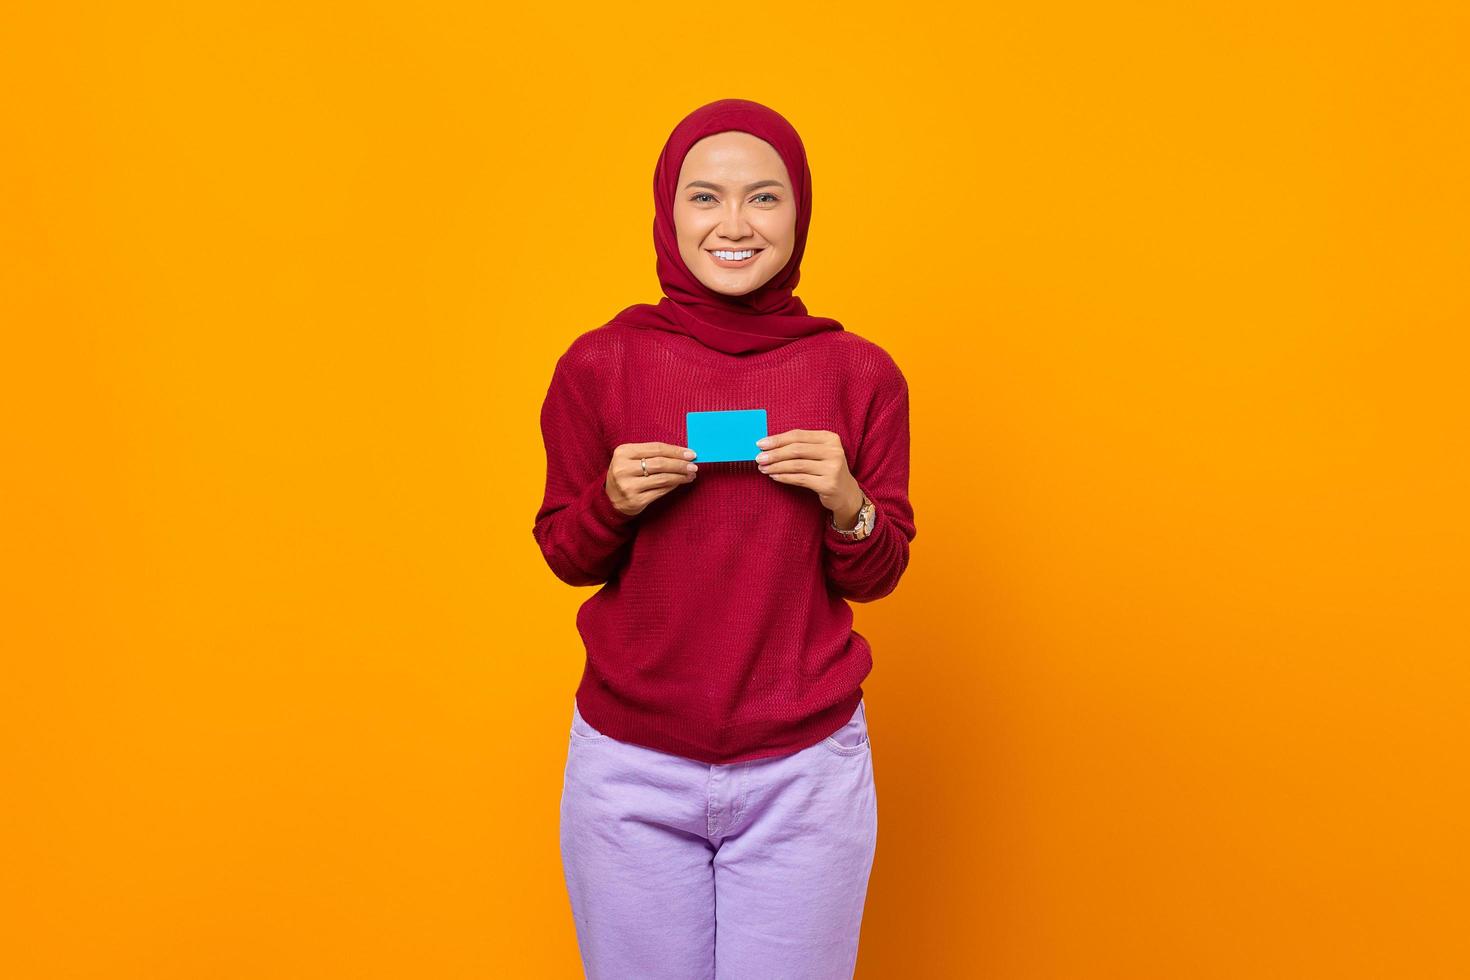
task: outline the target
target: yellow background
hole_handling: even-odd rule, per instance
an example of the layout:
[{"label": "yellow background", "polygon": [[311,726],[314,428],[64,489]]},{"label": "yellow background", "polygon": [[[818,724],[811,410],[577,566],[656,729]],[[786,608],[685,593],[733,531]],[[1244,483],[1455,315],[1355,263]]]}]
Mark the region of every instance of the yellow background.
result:
[{"label": "yellow background", "polygon": [[858,965],[861,978],[1445,978],[1470,976],[1467,780],[1467,252],[1467,12],[1460,3],[1154,3],[1092,5],[556,8],[368,3],[28,4],[7,7],[0,39],[0,406],[4,411],[3,921],[6,978],[439,978],[581,976],[556,839],[570,703],[583,661],[573,615],[590,593],[555,581],[529,533],[545,473],[537,413],[557,355],[630,302],[656,300],[649,183],[656,152],[682,114],[716,97],[752,97],[786,113],[806,139],[815,178],[815,216],[799,296],[894,354],[911,383],[916,540],[907,576],[893,596],[856,612],[877,656],[867,691],[881,824]]}]

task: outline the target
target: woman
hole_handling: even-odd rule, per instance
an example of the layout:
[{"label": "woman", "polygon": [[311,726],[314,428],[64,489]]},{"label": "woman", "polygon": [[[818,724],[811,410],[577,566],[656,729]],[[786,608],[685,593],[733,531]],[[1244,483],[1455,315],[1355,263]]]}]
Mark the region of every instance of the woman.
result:
[{"label": "woman", "polygon": [[[827,318],[811,316],[794,293],[812,211],[811,178],[800,137],[783,116],[756,102],[728,98],[697,108],[672,131],[654,170],[654,238],[662,300],[628,307],[607,324],[579,335],[557,362],[540,418],[547,456],[547,489],[532,532],[553,572],[568,584],[602,586],[578,608],[577,623],[588,657],[574,701],[561,810],[561,853],[586,976],[614,980],[819,980],[851,977],[876,837],[876,799],[862,683],[872,667],[870,646],[853,627],[849,600],[866,603],[891,593],[906,567],[916,525],[908,498],[908,393],[905,377],[886,351]],[[770,435],[749,445],[749,457],[699,466],[687,439],[686,412],[764,409]]]}]

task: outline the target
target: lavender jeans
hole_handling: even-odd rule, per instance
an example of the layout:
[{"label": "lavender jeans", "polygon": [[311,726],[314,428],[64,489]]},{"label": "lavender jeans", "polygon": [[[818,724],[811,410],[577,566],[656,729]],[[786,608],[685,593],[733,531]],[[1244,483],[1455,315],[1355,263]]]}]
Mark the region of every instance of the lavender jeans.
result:
[{"label": "lavender jeans", "polygon": [[709,764],[613,739],[587,724],[574,702],[568,754],[560,806],[560,848],[582,961],[588,980],[851,980],[855,967],[861,921],[877,838],[876,795],[864,703],[860,704],[849,722],[830,737],[798,752],[746,762]]}]

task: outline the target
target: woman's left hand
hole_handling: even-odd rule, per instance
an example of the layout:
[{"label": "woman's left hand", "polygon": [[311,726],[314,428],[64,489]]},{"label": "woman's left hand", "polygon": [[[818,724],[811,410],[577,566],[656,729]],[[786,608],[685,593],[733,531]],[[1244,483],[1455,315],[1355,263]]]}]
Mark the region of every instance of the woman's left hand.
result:
[{"label": "woman's left hand", "polygon": [[863,498],[862,490],[849,470],[845,450],[838,435],[832,431],[794,429],[757,440],[757,446],[763,450],[756,458],[759,470],[779,482],[806,487],[817,493],[823,506],[834,513],[834,518],[840,526],[849,526],[854,523]]}]

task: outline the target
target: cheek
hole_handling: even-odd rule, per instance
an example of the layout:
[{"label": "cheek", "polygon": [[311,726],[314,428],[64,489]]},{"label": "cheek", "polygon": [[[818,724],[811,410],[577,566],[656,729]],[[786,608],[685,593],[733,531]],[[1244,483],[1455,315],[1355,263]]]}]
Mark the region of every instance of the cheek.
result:
[{"label": "cheek", "polygon": [[700,261],[701,248],[697,239],[681,238],[679,242],[679,252],[686,266],[692,270],[697,269]]},{"label": "cheek", "polygon": [[696,256],[701,251],[703,243],[709,234],[709,229],[697,222],[692,222],[677,227],[677,237],[679,248],[686,258]]},{"label": "cheek", "polygon": [[686,242],[696,234],[698,222],[695,216],[686,209],[681,207],[676,207],[673,213],[673,217],[677,238],[682,243]]},{"label": "cheek", "polygon": [[784,216],[771,215],[772,220],[763,224],[760,229],[763,236],[777,248],[782,253],[789,255],[794,243],[795,230],[794,221]]},{"label": "cheek", "polygon": [[767,258],[767,267],[773,271],[785,265],[792,253],[792,243],[788,240],[782,240],[771,248],[771,253]]}]

